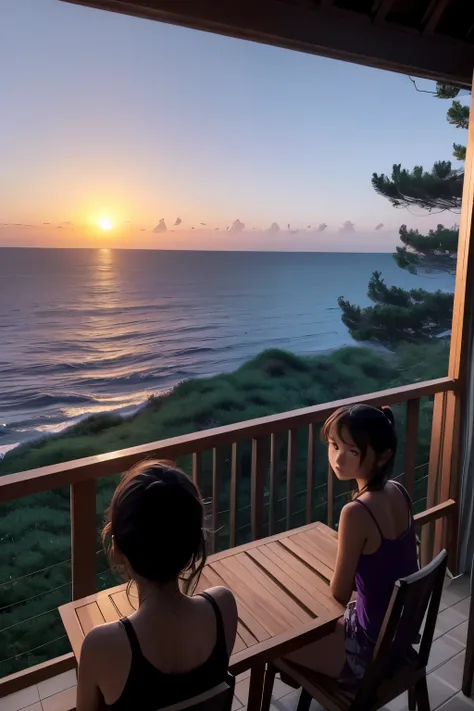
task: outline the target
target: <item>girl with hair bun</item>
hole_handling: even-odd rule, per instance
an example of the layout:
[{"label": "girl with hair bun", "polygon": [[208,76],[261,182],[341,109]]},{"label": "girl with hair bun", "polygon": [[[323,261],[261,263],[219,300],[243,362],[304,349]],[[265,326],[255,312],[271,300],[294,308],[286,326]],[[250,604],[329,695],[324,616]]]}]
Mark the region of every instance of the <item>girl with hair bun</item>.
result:
[{"label": "girl with hair bun", "polygon": [[[336,477],[343,481],[353,481],[356,486],[355,496],[342,508],[338,531],[338,547],[335,571],[330,586],[333,596],[347,609],[332,635],[288,655],[288,660],[339,680],[344,686],[355,687],[360,681],[371,658],[396,581],[413,573],[418,569],[416,537],[409,494],[401,484],[391,479],[397,446],[397,441],[392,410],[388,407],[378,408],[360,404],[339,408],[326,421],[322,430],[323,441],[328,445],[329,463]],[[354,590],[357,594],[356,602],[350,602]]]},{"label": "girl with hair bun", "polygon": [[130,617],[96,627],[86,636],[82,647],[78,674],[77,711],[129,711],[136,708],[142,711],[155,711],[201,694],[227,680],[229,657],[234,645],[237,626],[237,607],[232,593],[224,587],[215,587],[197,595],[193,594],[206,561],[203,504],[198,490],[188,476],[171,462],[145,461],[132,468],[122,478],[116,489],[106,516],[103,539],[113,566],[121,568],[130,582],[134,581],[138,594],[138,608]]}]

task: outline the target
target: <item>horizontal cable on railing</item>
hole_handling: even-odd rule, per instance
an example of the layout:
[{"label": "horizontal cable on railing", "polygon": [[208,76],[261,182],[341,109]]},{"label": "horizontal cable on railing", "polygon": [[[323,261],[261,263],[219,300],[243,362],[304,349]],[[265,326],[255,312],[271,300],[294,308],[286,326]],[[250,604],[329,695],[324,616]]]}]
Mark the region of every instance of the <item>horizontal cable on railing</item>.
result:
[{"label": "horizontal cable on railing", "polygon": [[58,607],[50,609],[46,611],[20,621],[12,624],[7,627],[0,629],[0,633],[5,632],[13,628],[23,624],[32,622],[34,620],[44,616],[53,612],[58,613]]},{"label": "horizontal cable on railing", "polygon": [[0,613],[7,609],[9,609],[16,606],[30,601],[39,597],[56,591],[63,588],[71,585],[70,581],[59,586],[43,591],[32,596],[24,599],[7,605],[0,608]]},{"label": "horizontal cable on railing", "polygon": [[71,562],[71,559],[67,559],[67,560],[59,562],[43,568],[21,576],[0,583],[0,587],[2,587],[25,579],[32,576],[59,566]]},{"label": "horizontal cable on railing", "polygon": [[16,660],[21,657],[31,653],[46,646],[67,638],[67,635],[63,635],[59,637],[44,643],[34,648],[19,653],[7,658],[0,660],[0,664],[7,663],[5,662]]}]

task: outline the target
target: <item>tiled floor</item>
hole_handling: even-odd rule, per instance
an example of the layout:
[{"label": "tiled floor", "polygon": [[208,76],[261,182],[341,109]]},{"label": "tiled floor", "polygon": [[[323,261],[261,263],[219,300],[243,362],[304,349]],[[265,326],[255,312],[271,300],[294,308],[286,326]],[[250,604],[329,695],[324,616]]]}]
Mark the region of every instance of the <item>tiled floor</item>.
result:
[{"label": "tiled floor", "polygon": [[[474,711],[474,700],[466,699],[460,691],[464,661],[464,655],[469,605],[469,581],[466,576],[452,582],[444,592],[429,667],[428,683],[432,711]],[[0,700],[0,711],[70,711],[75,708],[76,676],[75,671],[70,671],[36,685]],[[277,679],[275,683],[272,711],[295,711],[299,692],[291,689]],[[233,711],[239,711],[246,706],[249,686],[249,672],[238,677],[234,698]],[[407,707],[407,696],[403,695],[386,707],[384,711],[404,711]],[[318,711],[322,708],[314,702],[310,711]]]}]

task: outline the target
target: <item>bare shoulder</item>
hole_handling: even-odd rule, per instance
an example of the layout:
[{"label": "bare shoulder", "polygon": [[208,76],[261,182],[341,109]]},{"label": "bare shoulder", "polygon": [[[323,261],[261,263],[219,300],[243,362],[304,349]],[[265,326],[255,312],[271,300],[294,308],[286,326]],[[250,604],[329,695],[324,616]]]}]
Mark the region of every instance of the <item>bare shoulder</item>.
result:
[{"label": "bare shoulder", "polygon": [[123,632],[122,627],[118,621],[95,626],[86,636],[83,643],[81,651],[81,661],[85,658],[91,659],[102,658],[102,655],[112,648],[116,649],[117,645],[126,644],[126,638]]},{"label": "bare shoulder", "polygon": [[340,521],[345,523],[347,525],[359,524],[365,519],[363,507],[355,501],[352,501],[346,504],[345,504],[341,511]]},{"label": "bare shoulder", "polygon": [[213,597],[224,615],[232,617],[233,616],[237,617],[237,607],[235,598],[231,590],[223,586],[216,586],[206,590],[207,593]]},{"label": "bare shoulder", "polygon": [[228,588],[221,586],[216,586],[206,590],[207,594],[211,595],[217,604],[221,612],[225,632],[226,646],[229,654],[231,653],[234,646],[237,631],[238,615],[236,600],[233,594]]}]

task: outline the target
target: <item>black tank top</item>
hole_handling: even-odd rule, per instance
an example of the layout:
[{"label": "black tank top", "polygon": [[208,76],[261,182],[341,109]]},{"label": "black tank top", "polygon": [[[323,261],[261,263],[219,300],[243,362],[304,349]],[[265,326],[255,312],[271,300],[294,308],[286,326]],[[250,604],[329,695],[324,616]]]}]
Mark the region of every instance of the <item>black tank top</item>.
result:
[{"label": "black tank top", "polygon": [[215,614],[217,634],[216,643],[210,656],[202,665],[188,672],[180,674],[167,674],[160,671],[143,656],[137,636],[132,624],[127,617],[120,620],[129,639],[132,655],[131,666],[123,692],[117,701],[108,707],[109,711],[131,711],[136,708],[142,711],[154,711],[184,701],[211,689],[227,679],[229,656],[227,651],[224,628],[221,612],[216,602],[209,593],[200,593],[212,606]]}]

